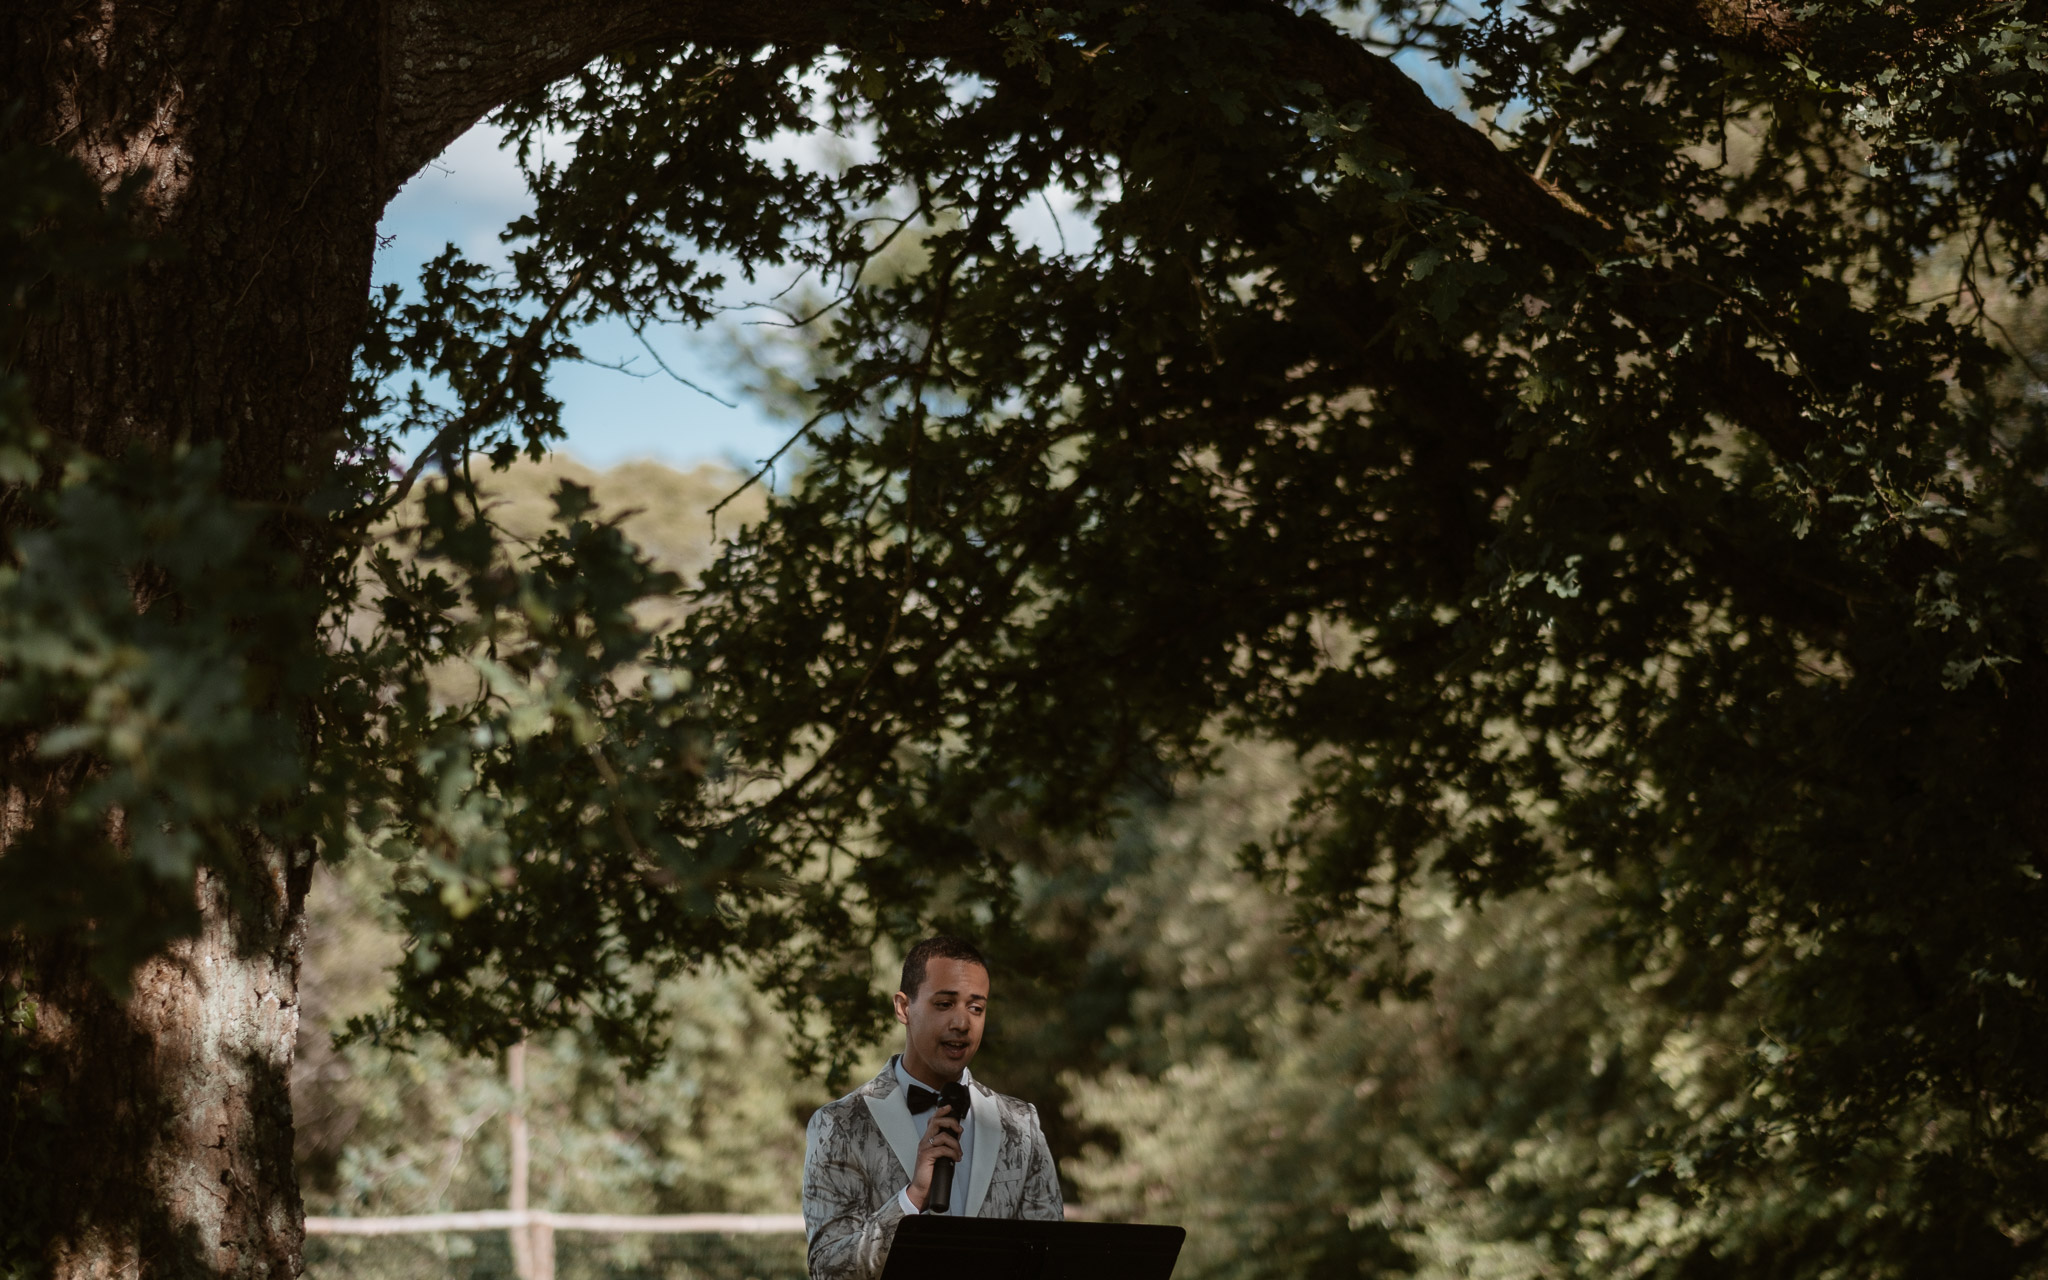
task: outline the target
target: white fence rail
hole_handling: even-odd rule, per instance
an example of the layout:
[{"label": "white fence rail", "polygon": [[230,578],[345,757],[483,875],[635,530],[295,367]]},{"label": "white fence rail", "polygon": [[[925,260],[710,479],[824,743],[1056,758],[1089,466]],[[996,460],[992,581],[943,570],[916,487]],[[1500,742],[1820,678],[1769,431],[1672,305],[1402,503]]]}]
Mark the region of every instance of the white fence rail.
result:
[{"label": "white fence rail", "polygon": [[509,1046],[506,1062],[507,1080],[514,1101],[508,1114],[510,1206],[504,1209],[381,1217],[307,1216],[304,1227],[308,1236],[385,1237],[422,1234],[502,1231],[508,1233],[517,1280],[554,1280],[556,1263],[555,1235],[557,1231],[620,1234],[672,1234],[731,1235],[802,1234],[805,1225],[800,1214],[726,1214],[618,1215],[551,1212],[529,1208],[530,1140],[526,1113],[525,1042]]},{"label": "white fence rail", "polygon": [[505,1209],[382,1217],[306,1217],[305,1226],[308,1236],[390,1236],[433,1233],[503,1231],[510,1233],[517,1280],[554,1280],[556,1257],[554,1234],[559,1231],[619,1234],[801,1234],[805,1227],[800,1214],[725,1214],[625,1215],[566,1213],[526,1209]]},{"label": "white fence rail", "polygon": [[779,1234],[804,1232],[804,1222],[800,1214],[736,1214],[614,1215],[565,1213],[534,1210],[485,1210],[390,1217],[308,1217],[305,1221],[308,1235],[361,1236],[530,1229],[539,1225],[554,1230],[631,1233]]}]

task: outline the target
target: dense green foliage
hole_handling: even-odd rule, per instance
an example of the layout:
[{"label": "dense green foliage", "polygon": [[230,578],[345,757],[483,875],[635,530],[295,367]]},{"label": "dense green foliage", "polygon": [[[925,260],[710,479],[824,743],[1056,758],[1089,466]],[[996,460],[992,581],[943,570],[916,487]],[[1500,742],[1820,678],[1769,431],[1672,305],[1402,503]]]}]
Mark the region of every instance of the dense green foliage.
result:
[{"label": "dense green foliage", "polygon": [[[1431,155],[1286,71],[1295,29],[1258,11],[1077,9],[1014,28],[1001,58],[969,65],[855,52],[822,94],[839,116],[870,122],[876,159],[846,170],[832,210],[859,202],[931,226],[922,267],[844,293],[821,335],[814,461],[800,490],[713,572],[691,625],[709,706],[736,759],[785,773],[769,797],[734,796],[758,855],[852,880],[886,908],[821,930],[860,941],[907,899],[954,920],[1012,901],[1016,868],[986,831],[1012,813],[1056,829],[1087,829],[1163,764],[1201,766],[1218,731],[1286,741],[1313,762],[1294,825],[1251,856],[1290,887],[1322,982],[1410,989],[1404,897],[1440,880],[1475,898],[1587,873],[1602,883],[1609,940],[1685,1016],[1747,1015],[1748,1094],[1637,1155],[1709,1190],[1784,1160],[1819,1182],[1882,1183],[1890,1209],[1856,1236],[1901,1267],[1942,1252],[2022,1267],[2043,1238],[2040,878],[2041,430],[2019,352],[1994,343],[2030,281],[2040,194],[2012,153],[2032,131],[1984,126],[1988,112],[2036,112],[2012,7],[1929,17],[1819,8],[1766,33],[1662,25],[1629,5],[1576,5],[1411,35],[1468,60],[1477,105],[1498,110],[1508,154],[1549,173],[1593,216],[1509,221],[1489,190],[1431,189]],[[688,215],[688,181],[618,120],[654,120],[661,146],[699,153],[698,118],[660,114],[706,75],[760,96],[764,122],[808,85],[708,55],[608,63],[508,119],[581,135],[574,163],[538,175],[543,198],[603,205],[623,190]],[[1080,198],[1092,235],[1057,252],[1015,228],[1055,184]],[[1917,97],[1929,33],[1975,77],[1965,97]],[[835,211],[805,244],[855,272],[880,235],[848,244]],[[790,176],[774,208],[807,217],[821,178]]]},{"label": "dense green foliage", "polygon": [[[1991,1270],[2026,1265],[2043,1237],[2039,812],[2041,446],[2037,408],[1983,294],[2029,282],[2040,195],[2010,152],[2034,134],[1910,93],[1930,30],[1973,70],[1984,111],[2035,112],[2009,9],[1900,20],[1855,7],[1805,13],[1787,32],[1814,60],[1758,58],[1711,30],[1662,27],[1628,6],[1586,5],[1500,17],[1455,34],[1480,106],[1514,110],[1520,146],[1598,220],[1481,221],[1487,192],[1430,191],[1429,157],[1284,73],[1284,30],[1258,14],[1076,9],[1021,32],[1004,65],[850,64],[879,159],[848,174],[875,202],[894,192],[934,225],[923,269],[847,294],[823,334],[816,459],[802,489],[715,571],[693,622],[718,723],[743,759],[787,768],[785,788],[744,810],[768,850],[840,862],[884,897],[1007,899],[1014,870],[979,829],[1011,809],[1055,827],[1084,828],[1162,761],[1200,765],[1216,730],[1288,741],[1314,762],[1295,825],[1253,857],[1291,885],[1325,982],[1406,983],[1402,899],[1438,877],[1477,897],[1584,870],[1607,885],[1610,938],[1688,1016],[1748,1013],[1749,1095],[1637,1155],[1714,1189],[1786,1160],[1820,1183],[1882,1184],[1888,1209],[1854,1237],[1901,1268],[1946,1253]],[[648,61],[589,72],[535,118],[557,128],[642,115],[673,67]],[[1017,234],[1017,217],[1055,183],[1082,198],[1093,242],[1059,252]],[[588,131],[573,180],[593,201],[643,154],[630,139]]]}]

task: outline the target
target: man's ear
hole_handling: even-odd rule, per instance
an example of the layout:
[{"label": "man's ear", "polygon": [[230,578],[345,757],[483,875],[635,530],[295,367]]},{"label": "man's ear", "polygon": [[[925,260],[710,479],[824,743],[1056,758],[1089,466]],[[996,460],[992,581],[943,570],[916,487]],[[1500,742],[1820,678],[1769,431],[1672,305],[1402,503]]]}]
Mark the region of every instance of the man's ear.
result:
[{"label": "man's ear", "polygon": [[908,1011],[910,1003],[910,997],[905,993],[899,990],[892,997],[893,1007],[897,1021],[904,1025],[908,1026]]}]

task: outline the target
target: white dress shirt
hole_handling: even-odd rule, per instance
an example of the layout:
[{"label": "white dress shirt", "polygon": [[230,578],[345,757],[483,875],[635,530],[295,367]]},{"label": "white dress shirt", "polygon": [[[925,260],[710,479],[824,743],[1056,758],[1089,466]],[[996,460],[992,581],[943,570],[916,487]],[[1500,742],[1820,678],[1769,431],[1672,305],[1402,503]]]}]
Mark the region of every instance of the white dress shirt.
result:
[{"label": "white dress shirt", "polygon": [[[972,1168],[974,1128],[971,1108],[967,1115],[955,1117],[963,1124],[960,1136],[961,1157],[957,1163],[953,1191],[947,1216],[964,1215],[967,1196],[968,1173]],[[903,1107],[908,1115],[908,1087],[914,1085],[932,1092],[939,1092],[936,1088],[919,1080],[907,1071],[899,1055],[895,1063],[896,1074],[901,1085],[890,1102]],[[923,1141],[931,1118],[937,1106],[909,1116],[920,1145]],[[904,1213],[914,1215],[920,1212],[909,1198],[907,1185],[899,1194]],[[962,1068],[961,1084],[969,1084],[972,1080],[971,1072]]]}]

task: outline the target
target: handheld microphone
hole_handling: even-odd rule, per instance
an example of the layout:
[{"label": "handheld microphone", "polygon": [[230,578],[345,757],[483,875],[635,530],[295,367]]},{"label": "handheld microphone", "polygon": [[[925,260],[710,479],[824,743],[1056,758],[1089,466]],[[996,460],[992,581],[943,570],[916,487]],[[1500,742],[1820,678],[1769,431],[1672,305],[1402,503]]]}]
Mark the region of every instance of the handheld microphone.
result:
[{"label": "handheld microphone", "polygon": [[[926,1212],[942,1214],[949,1211],[956,1162],[951,1158],[940,1156],[934,1162],[926,1207]],[[951,1119],[959,1120],[963,1126],[970,1111],[971,1102],[965,1085],[956,1080],[939,1090],[939,1104],[948,1107]]]}]

